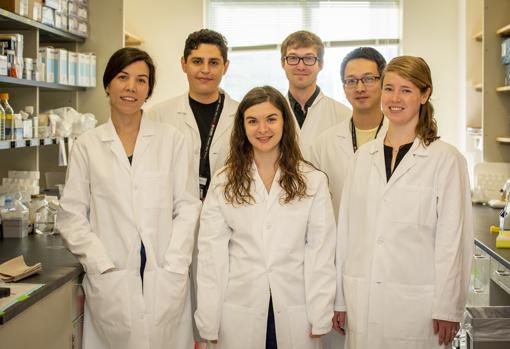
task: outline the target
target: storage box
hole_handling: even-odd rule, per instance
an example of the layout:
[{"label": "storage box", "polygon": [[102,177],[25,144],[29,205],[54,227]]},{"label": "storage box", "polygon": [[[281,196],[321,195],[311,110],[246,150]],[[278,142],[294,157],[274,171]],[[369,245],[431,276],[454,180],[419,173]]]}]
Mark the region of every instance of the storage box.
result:
[{"label": "storage box", "polygon": [[11,219],[7,220],[2,220],[3,232],[3,238],[25,238],[28,234],[28,219]]},{"label": "storage box", "polygon": [[78,67],[77,72],[78,81],[77,85],[80,86],[84,87],[88,87],[90,82],[90,58],[89,54],[85,53],[78,53],[78,57],[77,66]]},{"label": "storage box", "polygon": [[503,64],[510,64],[510,37],[504,38],[501,44],[501,60]]},{"label": "storage box", "polygon": [[510,86],[510,64],[506,64],[505,67],[505,77],[504,82],[505,80],[505,86]]},{"label": "storage box", "polygon": [[76,16],[70,15],[68,17],[68,31],[74,34],[78,34],[78,19]]},{"label": "storage box", "polygon": [[0,76],[6,76],[8,75],[8,71],[7,56],[3,55],[0,55]]},{"label": "storage box", "polygon": [[68,54],[68,84],[71,85],[77,85],[77,73],[78,69],[77,67],[78,57],[78,53],[69,51]]},{"label": "storage box", "polygon": [[90,59],[90,74],[89,87],[96,87],[96,56],[94,53],[90,53],[89,55]]},{"label": "storage box", "polygon": [[510,347],[510,307],[506,306],[493,306],[489,307],[466,307],[466,317],[464,323],[467,329],[468,348],[485,349],[506,349]]},{"label": "storage box", "polygon": [[54,16],[55,20],[55,25],[54,23],[55,28],[62,29],[62,18],[60,13],[55,12]]},{"label": "storage box", "polygon": [[86,21],[78,20],[78,35],[82,36],[83,37],[88,37],[88,22]]},{"label": "storage box", "polygon": [[77,14],[78,18],[87,21],[88,19],[88,8],[84,6],[80,5],[79,5],[77,9]]},{"label": "storage box", "polygon": [[40,59],[44,65],[44,69],[43,74],[46,82],[55,83],[55,70],[56,62],[54,49],[51,47],[43,47],[39,49]]},{"label": "storage box", "polygon": [[68,10],[67,12],[69,16],[78,16],[78,3],[69,1],[68,4]]},{"label": "storage box", "polygon": [[28,0],[28,17],[33,20],[41,22],[42,18],[42,0]]},{"label": "storage box", "polygon": [[42,6],[42,15],[41,22],[44,24],[52,26],[55,26],[55,18],[54,9],[46,6]]},{"label": "storage box", "polygon": [[55,72],[55,82],[61,84],[68,84],[68,51],[64,49],[54,49],[56,71]]},{"label": "storage box", "polygon": [[15,13],[19,15],[28,17],[28,0],[0,0],[0,8],[2,8],[8,11]]},{"label": "storage box", "polygon": [[60,11],[60,0],[44,0],[44,4],[45,6],[53,9],[58,11],[59,9]]}]

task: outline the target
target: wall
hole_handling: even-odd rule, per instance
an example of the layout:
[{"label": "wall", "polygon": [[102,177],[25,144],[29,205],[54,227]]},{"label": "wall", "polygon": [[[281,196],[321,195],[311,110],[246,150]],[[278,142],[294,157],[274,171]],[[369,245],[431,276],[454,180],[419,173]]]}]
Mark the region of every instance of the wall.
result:
[{"label": "wall", "polygon": [[464,23],[462,14],[465,10],[465,0],[453,0],[449,1],[439,0],[403,0],[402,54],[420,56],[424,58],[430,66],[432,73],[434,89],[432,97],[432,101],[436,111],[440,136],[446,141],[455,145],[460,149],[464,148],[466,121],[464,104],[465,76],[465,44]]},{"label": "wall", "polygon": [[145,42],[140,48],[147,51],[154,59],[157,69],[157,77],[156,86],[153,95],[145,107],[149,107],[155,103],[183,93],[187,90],[187,80],[180,66],[180,62],[185,40],[188,34],[203,27],[203,0],[188,0],[184,1],[172,0],[153,0],[149,1],[131,0],[124,0],[125,12],[125,26],[127,31],[143,38]]},{"label": "wall", "polygon": [[[431,0],[427,1],[417,0],[402,0],[403,17],[402,22],[402,53],[421,56],[428,62],[432,70],[434,87],[433,100],[442,139],[455,145],[462,149],[464,145],[466,118],[464,105],[465,75],[464,56],[465,52],[464,5],[466,0]],[[155,60],[158,67],[158,82],[153,96],[148,105],[175,95],[183,93],[188,86],[179,64],[185,38],[189,33],[202,27],[204,22],[204,0],[175,1],[155,0],[150,1],[151,6],[144,6],[145,2],[136,0],[125,0],[125,22],[127,30],[146,39],[141,48],[149,52]]]}]

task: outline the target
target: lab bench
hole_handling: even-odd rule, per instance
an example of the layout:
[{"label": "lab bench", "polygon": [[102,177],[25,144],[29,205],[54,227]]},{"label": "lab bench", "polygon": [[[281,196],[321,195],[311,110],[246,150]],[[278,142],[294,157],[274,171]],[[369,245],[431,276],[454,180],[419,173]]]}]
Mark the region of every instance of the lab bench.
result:
[{"label": "lab bench", "polygon": [[14,304],[5,310],[3,315],[0,315],[0,346],[13,349],[37,348],[68,349],[81,347],[81,336],[83,316],[83,295],[80,284],[83,270],[79,262],[65,247],[59,235],[47,236],[32,235],[22,239],[8,239],[0,240],[0,263],[20,255],[24,256],[27,265],[32,265],[38,262],[42,262],[43,271],[20,281],[20,283],[43,284],[43,286],[31,293],[29,297]]},{"label": "lab bench", "polygon": [[500,209],[494,209],[487,206],[479,205],[473,205],[473,211],[475,246],[475,252],[473,260],[472,276],[470,294],[471,305],[477,306],[498,305],[510,305],[510,249],[506,249],[496,248],[496,240],[497,234],[490,234],[490,225],[499,225],[499,215]]}]

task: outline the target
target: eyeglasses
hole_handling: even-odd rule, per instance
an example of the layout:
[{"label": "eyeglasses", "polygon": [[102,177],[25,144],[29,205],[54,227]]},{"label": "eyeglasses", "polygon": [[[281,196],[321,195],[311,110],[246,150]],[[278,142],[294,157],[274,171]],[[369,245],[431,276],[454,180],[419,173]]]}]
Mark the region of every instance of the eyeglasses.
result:
[{"label": "eyeglasses", "polygon": [[302,57],[296,56],[285,56],[284,58],[287,64],[290,65],[298,65],[300,61],[303,61],[304,65],[309,66],[313,66],[319,59],[318,57],[312,56],[306,56]]},{"label": "eyeglasses", "polygon": [[357,87],[359,81],[360,82],[361,81],[364,86],[373,86],[379,79],[380,81],[380,76],[373,76],[369,75],[358,79],[354,78],[345,79],[344,84],[345,87],[349,88],[353,88]]}]

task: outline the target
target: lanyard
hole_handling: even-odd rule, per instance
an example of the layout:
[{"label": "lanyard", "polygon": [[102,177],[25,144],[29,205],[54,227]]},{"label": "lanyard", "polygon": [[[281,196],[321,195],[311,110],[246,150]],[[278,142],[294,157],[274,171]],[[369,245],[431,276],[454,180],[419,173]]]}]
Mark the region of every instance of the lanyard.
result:
[{"label": "lanyard", "polygon": [[[351,124],[351,126],[352,142],[354,154],[356,152],[358,148],[356,134],[354,122],[352,116],[350,122]],[[382,127],[384,119],[384,115],[381,119],[381,121],[376,131],[375,137],[376,139],[379,132]]]},{"label": "lanyard", "polygon": [[220,110],[222,106],[223,102],[224,95],[220,93],[217,105],[213,116],[211,125],[206,142],[204,149],[201,155],[201,166],[202,164],[203,166],[202,161],[205,161],[208,157],[210,148],[215,131],[217,125],[219,120],[220,114]]}]

